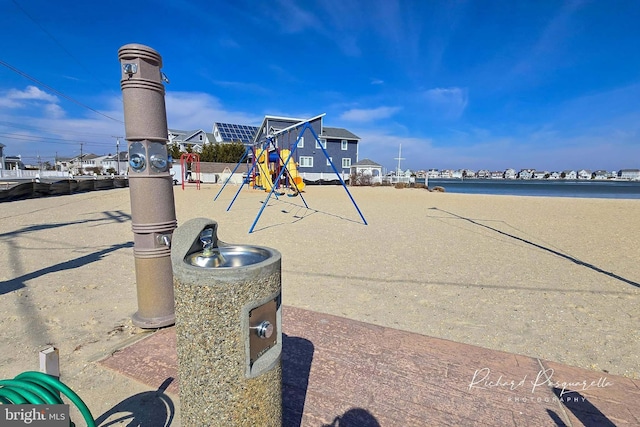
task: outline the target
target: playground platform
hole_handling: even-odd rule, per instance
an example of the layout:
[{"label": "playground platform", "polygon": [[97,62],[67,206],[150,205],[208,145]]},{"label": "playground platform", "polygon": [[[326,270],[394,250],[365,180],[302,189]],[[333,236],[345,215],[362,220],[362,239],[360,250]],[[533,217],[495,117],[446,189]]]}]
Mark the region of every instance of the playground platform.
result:
[{"label": "playground platform", "polygon": [[[529,357],[476,347],[288,306],[283,306],[283,386],[284,426],[333,426],[337,427],[420,426],[640,426],[640,381],[572,367]],[[175,329],[171,327],[158,331],[102,361],[102,365],[152,387],[163,384],[167,394],[178,405],[177,355],[175,349]],[[180,421],[176,419],[170,424],[175,427]]]}]

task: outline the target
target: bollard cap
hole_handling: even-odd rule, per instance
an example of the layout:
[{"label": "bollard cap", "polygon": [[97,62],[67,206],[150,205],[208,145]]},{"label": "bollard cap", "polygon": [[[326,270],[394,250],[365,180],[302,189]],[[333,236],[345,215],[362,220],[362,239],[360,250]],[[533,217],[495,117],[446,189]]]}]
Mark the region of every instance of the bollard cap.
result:
[{"label": "bollard cap", "polygon": [[154,63],[155,66],[162,67],[162,60],[161,56],[157,51],[152,48],[145,45],[133,43],[122,46],[118,51],[118,57],[120,61],[125,60],[131,60],[136,58],[140,58],[148,62]]}]

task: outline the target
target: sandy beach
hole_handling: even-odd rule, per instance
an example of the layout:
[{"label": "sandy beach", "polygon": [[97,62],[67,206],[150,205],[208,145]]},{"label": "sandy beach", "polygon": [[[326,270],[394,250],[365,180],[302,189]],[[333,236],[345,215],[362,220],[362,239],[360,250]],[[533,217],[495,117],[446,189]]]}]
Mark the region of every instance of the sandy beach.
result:
[{"label": "sandy beach", "polygon": [[[238,187],[229,186],[214,203],[219,186],[203,184],[201,189],[174,187],[178,224],[197,216],[218,221],[221,241],[269,246],[282,252],[283,304],[431,336],[529,356],[636,379],[640,377],[640,262],[640,200],[521,197],[453,194],[386,187],[349,187],[368,224],[364,225],[343,187],[308,187],[303,196],[310,209],[305,208],[300,197],[271,198],[252,234],[247,233],[267,195],[262,191],[243,189],[230,210],[226,211]],[[129,195],[128,188],[0,204],[0,378],[10,378],[23,371],[38,369],[37,351],[52,343],[60,349],[61,368],[66,382],[83,394],[96,417],[126,396],[145,387],[96,366],[95,361],[149,333],[131,325],[130,316],[137,309]]]}]

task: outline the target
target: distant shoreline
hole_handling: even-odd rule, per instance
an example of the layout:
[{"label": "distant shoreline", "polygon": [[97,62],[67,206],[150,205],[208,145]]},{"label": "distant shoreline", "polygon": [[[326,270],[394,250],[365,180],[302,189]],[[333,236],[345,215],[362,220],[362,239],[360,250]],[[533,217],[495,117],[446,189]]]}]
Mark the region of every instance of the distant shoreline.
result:
[{"label": "distant shoreline", "polygon": [[559,197],[599,198],[616,199],[640,199],[640,181],[618,180],[537,180],[503,179],[482,179],[478,178],[460,179],[434,179],[426,180],[427,187],[441,186],[445,188],[445,192],[471,194]]}]

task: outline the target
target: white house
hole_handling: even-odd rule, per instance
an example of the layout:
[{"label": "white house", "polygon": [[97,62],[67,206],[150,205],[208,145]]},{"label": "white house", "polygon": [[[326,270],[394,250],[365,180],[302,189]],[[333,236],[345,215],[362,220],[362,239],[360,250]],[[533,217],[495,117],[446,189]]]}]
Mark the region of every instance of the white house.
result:
[{"label": "white house", "polygon": [[528,179],[532,179],[535,170],[531,169],[522,169],[518,174],[519,179],[523,179],[524,180]]},{"label": "white house", "polygon": [[504,173],[504,178],[507,179],[515,179],[517,178],[517,174],[515,170],[516,169],[508,168],[510,169],[506,169]]},{"label": "white house", "polygon": [[608,171],[604,170],[596,170],[592,175],[593,179],[598,180],[605,180],[607,179],[609,174]]},{"label": "white house", "polygon": [[623,169],[618,172],[618,177],[622,179],[635,180],[640,180],[640,169]]},{"label": "white house", "polygon": [[590,170],[583,170],[585,169],[578,171],[577,175],[577,179],[583,180],[590,179],[592,175]]},{"label": "white house", "polygon": [[441,175],[438,169],[429,169],[427,172],[427,177],[431,179],[435,179],[441,177]]},{"label": "white house", "polygon": [[577,172],[573,170],[564,170],[560,175],[561,178],[566,179],[573,180],[577,179]]}]

